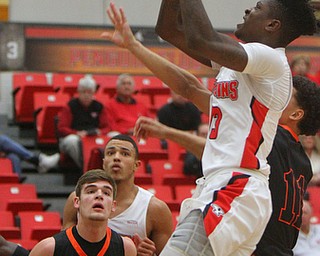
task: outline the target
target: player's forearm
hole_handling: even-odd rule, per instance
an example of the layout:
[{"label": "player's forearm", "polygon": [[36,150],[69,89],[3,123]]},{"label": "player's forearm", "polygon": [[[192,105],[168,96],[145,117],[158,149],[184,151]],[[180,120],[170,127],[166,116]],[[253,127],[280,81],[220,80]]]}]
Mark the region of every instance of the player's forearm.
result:
[{"label": "player's forearm", "polygon": [[203,87],[199,82],[197,78],[190,73],[182,69],[160,56],[143,46],[140,42],[137,41],[129,46],[128,50],[136,56],[150,71],[167,85],[178,94],[188,99],[191,99],[192,95],[197,88],[201,88]]},{"label": "player's forearm", "polygon": [[177,143],[193,154],[199,159],[201,159],[206,140],[205,138],[192,134],[188,132],[169,127],[164,131],[164,134],[165,138],[173,141]]}]

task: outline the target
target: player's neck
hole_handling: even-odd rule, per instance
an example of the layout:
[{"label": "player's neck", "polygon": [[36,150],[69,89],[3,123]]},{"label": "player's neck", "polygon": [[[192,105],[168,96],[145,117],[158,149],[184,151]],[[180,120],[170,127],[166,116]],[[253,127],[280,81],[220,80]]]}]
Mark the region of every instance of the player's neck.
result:
[{"label": "player's neck", "polygon": [[107,221],[103,222],[104,221],[93,221],[87,220],[89,221],[79,221],[76,227],[79,234],[82,238],[92,243],[100,242],[105,236],[106,234],[107,225]]}]

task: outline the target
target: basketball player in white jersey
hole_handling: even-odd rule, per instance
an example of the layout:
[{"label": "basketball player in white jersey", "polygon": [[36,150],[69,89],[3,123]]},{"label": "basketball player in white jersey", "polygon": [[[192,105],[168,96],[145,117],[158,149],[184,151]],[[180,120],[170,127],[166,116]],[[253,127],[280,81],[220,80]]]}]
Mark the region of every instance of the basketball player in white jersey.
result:
[{"label": "basketball player in white jersey", "polygon": [[[172,233],[173,228],[172,217],[171,213],[168,207],[164,202],[153,196],[153,194],[139,187],[134,184],[134,176],[135,170],[140,166],[140,161],[138,158],[138,149],[136,144],[132,138],[126,135],[117,135],[109,140],[105,148],[103,163],[103,169],[110,174],[117,184],[116,207],[115,212],[111,213],[111,217],[108,222],[108,226],[119,234],[132,237],[137,247],[138,255],[151,255],[155,254],[159,255],[164,246]],[[73,199],[76,193],[72,192],[68,198],[64,209],[63,220],[63,228],[65,229],[76,224],[77,220],[76,210],[73,205]]]},{"label": "basketball player in white jersey", "polygon": [[[190,100],[203,112],[210,115],[210,128],[202,159],[204,179],[199,180],[195,195],[182,203],[179,223],[161,254],[167,256],[190,255],[190,256],[203,255],[225,256],[230,255],[251,255],[263,233],[272,211],[270,192],[268,186],[269,167],[266,160],[271,148],[279,119],[290,98],[292,87],[290,68],[285,53],[285,47],[302,34],[313,34],[316,30],[314,14],[306,1],[263,0],[258,2],[256,6],[245,11],[244,23],[238,25],[235,35],[246,43],[240,43],[227,35],[214,31],[201,0],[167,0],[168,6],[161,11],[168,13],[174,4],[177,8],[162,19],[166,25],[161,28],[168,31],[175,43],[192,56],[198,55],[208,65],[221,67],[212,93],[201,84],[196,77],[151,51],[135,39],[122,9],[118,10],[112,2],[107,13],[116,30],[105,32],[101,35],[119,46],[127,49],[142,62],[159,78],[177,93]],[[165,22],[173,20],[172,25]],[[137,131],[137,136],[144,136]]]}]

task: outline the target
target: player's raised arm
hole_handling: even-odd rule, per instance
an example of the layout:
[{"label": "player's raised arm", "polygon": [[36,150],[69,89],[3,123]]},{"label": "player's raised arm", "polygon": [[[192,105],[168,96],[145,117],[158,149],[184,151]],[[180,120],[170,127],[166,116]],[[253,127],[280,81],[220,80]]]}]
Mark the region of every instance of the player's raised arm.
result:
[{"label": "player's raised arm", "polygon": [[116,29],[112,32],[105,32],[101,35],[121,47],[126,48],[142,62],[144,63],[146,67],[152,71],[154,75],[160,79],[177,93],[190,100],[203,112],[208,114],[209,108],[210,91],[205,88],[194,75],[182,69],[143,46],[140,42],[136,40],[126,19],[124,12],[120,7],[119,11],[112,2],[107,11],[109,17]]},{"label": "player's raised arm", "polygon": [[218,32],[214,29],[208,16],[201,0],[189,0],[187,1],[180,1],[181,13],[186,40],[187,47],[191,50],[196,52],[203,57],[205,57],[221,65],[237,71],[243,71],[247,63],[248,57],[243,47],[239,44],[237,40],[233,39],[229,36]]},{"label": "player's raised arm", "polygon": [[181,11],[179,0],[162,0],[162,2],[155,30],[160,37],[170,43],[184,52],[194,59],[207,66],[211,67],[211,63],[207,56],[203,57],[199,53],[188,48],[183,24],[182,22]]}]

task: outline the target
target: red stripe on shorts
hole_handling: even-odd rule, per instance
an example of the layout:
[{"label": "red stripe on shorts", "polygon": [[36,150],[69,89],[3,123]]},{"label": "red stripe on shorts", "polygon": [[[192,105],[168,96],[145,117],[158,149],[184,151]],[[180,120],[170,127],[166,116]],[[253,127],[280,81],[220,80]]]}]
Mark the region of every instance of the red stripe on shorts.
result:
[{"label": "red stripe on shorts", "polygon": [[245,174],[239,173],[233,173],[233,176],[230,180],[227,186],[215,191],[214,194],[212,203],[208,204],[204,212],[204,226],[206,231],[207,237],[214,231],[217,226],[221,221],[224,215],[230,210],[233,200],[240,195],[241,195],[248,181],[250,176]]}]

